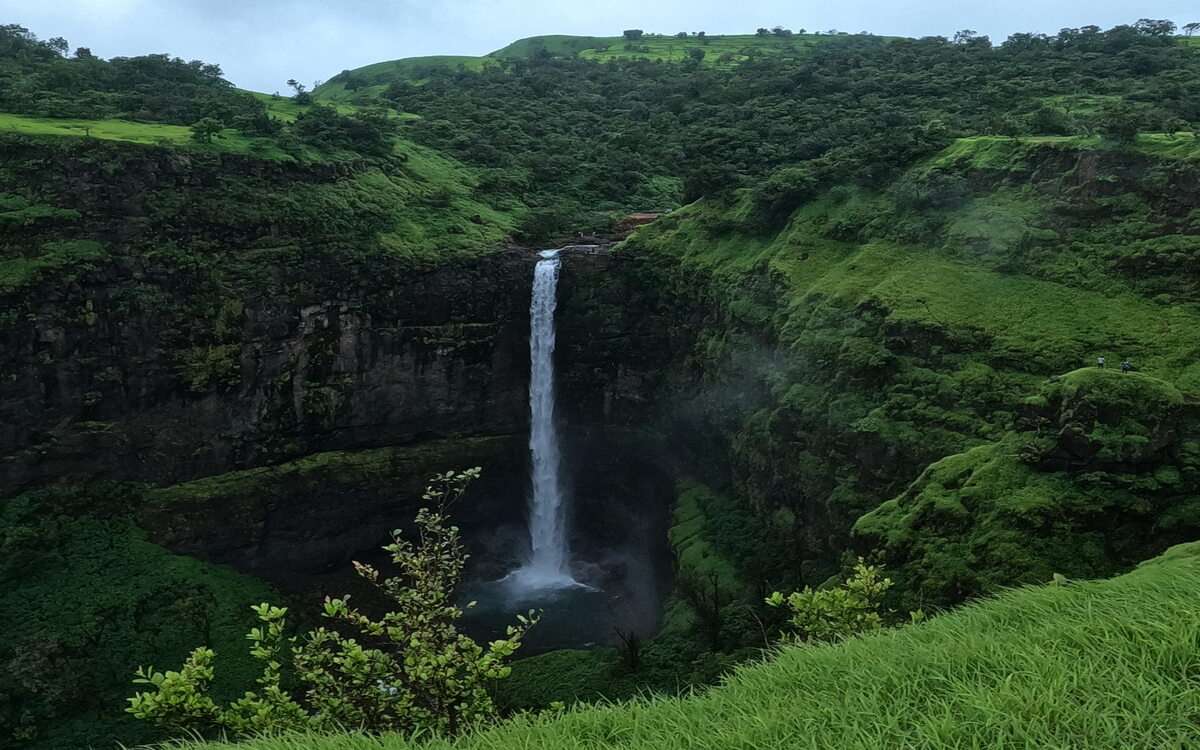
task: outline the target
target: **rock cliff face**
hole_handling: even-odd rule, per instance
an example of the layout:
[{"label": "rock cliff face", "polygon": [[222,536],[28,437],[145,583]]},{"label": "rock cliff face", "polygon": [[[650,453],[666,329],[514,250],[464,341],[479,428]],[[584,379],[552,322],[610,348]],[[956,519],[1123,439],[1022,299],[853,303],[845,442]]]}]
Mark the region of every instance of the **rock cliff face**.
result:
[{"label": "rock cliff face", "polygon": [[[302,306],[250,295],[229,306],[222,325],[228,328],[204,377],[194,377],[163,342],[165,321],[151,316],[131,316],[120,306],[121,274],[68,291],[38,290],[38,306],[21,325],[4,330],[0,398],[0,485],[5,495],[49,483],[134,482],[152,486],[129,494],[139,522],[159,544],[289,586],[303,587],[374,548],[415,513],[425,478],[445,469],[483,465],[486,478],[456,515],[472,545],[479,575],[498,575],[514,565],[526,543],[524,528],[528,423],[528,314],[534,253],[514,249],[407,275],[387,290],[348,286],[337,297]],[[650,416],[675,354],[685,348],[651,290],[641,285],[638,262],[604,253],[570,252],[565,259],[559,302],[558,362],[560,418],[575,510],[573,547],[594,563],[622,546],[654,547],[664,540],[672,489],[664,436]],[[88,314],[74,319],[66,310],[84,296]]]},{"label": "rock cliff face", "polygon": [[528,272],[533,261],[524,253],[507,252],[476,262],[411,275],[383,305],[350,288],[341,297],[302,307],[267,299],[244,299],[230,324],[238,330],[237,342],[217,350],[229,362],[220,382],[197,392],[180,381],[181,364],[162,346],[160,320],[115,314],[116,301],[106,288],[90,288],[88,313],[74,325],[64,325],[53,292],[42,298],[41,309],[27,324],[3,335],[0,393],[0,486],[6,491],[49,481],[103,478],[168,484],[278,462],[318,452],[372,448],[461,435],[502,435],[522,432],[526,421]]}]

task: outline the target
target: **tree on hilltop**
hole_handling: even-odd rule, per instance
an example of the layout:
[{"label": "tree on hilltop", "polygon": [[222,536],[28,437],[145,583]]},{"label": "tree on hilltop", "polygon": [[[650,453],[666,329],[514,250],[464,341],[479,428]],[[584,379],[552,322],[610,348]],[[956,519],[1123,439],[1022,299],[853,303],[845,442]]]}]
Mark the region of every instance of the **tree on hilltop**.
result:
[{"label": "tree on hilltop", "polygon": [[1138,20],[1133,27],[1136,31],[1147,36],[1162,37],[1169,37],[1174,35],[1177,28],[1175,23],[1169,20],[1161,19],[1152,19],[1144,18]]},{"label": "tree on hilltop", "polygon": [[308,93],[307,88],[304,84],[293,78],[286,81],[287,85],[293,89],[295,93],[292,98],[297,104],[306,105],[312,103],[312,95]]}]

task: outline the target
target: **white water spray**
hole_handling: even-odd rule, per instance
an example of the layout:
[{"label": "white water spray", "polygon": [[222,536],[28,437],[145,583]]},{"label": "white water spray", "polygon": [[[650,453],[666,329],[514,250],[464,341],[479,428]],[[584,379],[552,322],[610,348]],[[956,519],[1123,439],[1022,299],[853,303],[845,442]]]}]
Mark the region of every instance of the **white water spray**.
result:
[{"label": "white water spray", "polygon": [[535,268],[532,293],[530,342],[531,372],[529,397],[531,414],[530,448],[532,461],[532,488],[529,526],[531,554],[526,564],[510,576],[510,581],[521,589],[528,590],[567,587],[578,585],[570,574],[564,500],[559,473],[561,460],[555,416],[554,370],[556,293],[561,262],[557,250],[543,251]]}]

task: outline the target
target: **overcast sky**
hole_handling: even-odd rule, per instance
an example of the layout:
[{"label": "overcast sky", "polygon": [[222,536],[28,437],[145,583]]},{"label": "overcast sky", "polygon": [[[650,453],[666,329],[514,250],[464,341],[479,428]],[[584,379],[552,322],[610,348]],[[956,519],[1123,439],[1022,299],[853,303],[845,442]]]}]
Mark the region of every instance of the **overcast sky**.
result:
[{"label": "overcast sky", "polygon": [[0,22],[24,25],[43,38],[63,35],[73,47],[87,46],[104,58],[159,52],[221,64],[228,79],[243,87],[269,92],[285,88],[284,81],[292,77],[308,82],[329,77],[342,70],[388,59],[435,54],[483,55],[521,37],[542,34],[618,35],[626,27],[664,33],[704,30],[710,34],[751,32],[759,26],[785,25],[794,29],[860,31],[904,36],[947,35],[966,27],[999,40],[1016,31],[1057,32],[1061,27],[1094,24],[1107,27],[1144,17],[1172,19],[1181,24],[1200,19],[1198,0],[993,0],[983,3],[960,0],[841,0],[837,2],[806,0],[0,0]]}]

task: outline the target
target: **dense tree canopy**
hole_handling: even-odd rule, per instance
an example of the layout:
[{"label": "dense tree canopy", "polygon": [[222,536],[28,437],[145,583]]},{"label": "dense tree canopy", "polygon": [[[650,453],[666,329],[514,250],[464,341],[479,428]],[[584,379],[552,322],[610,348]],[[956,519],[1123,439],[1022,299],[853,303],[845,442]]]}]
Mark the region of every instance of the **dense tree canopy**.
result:
[{"label": "dense tree canopy", "polygon": [[265,118],[265,106],[251,95],[238,91],[223,78],[220,66],[199,61],[186,61],[163,54],[105,60],[96,57],[86,48],[79,48],[71,58],[66,56],[69,45],[62,37],[41,42],[23,26],[0,26],[0,111],[55,117],[73,117],[95,119],[115,117],[190,125],[208,116],[231,127],[236,123],[252,128]]},{"label": "dense tree canopy", "polygon": [[[86,47],[67,57],[68,41],[58,38],[42,41],[21,26],[0,26],[0,111],[40,116],[91,119],[115,118],[190,125],[198,143],[210,143],[224,128],[234,128],[250,136],[275,137],[284,131],[283,123],[269,115],[264,101],[224,80],[220,66],[195,60],[188,62],[162,54],[104,60],[94,56]],[[324,106],[302,111],[287,131],[285,140],[293,144],[305,144],[323,151],[342,150],[369,156],[385,156],[391,153],[393,128],[387,116],[367,110],[349,115]],[[311,96],[302,84],[288,81],[295,90],[294,103],[303,107],[311,104]]]}]

